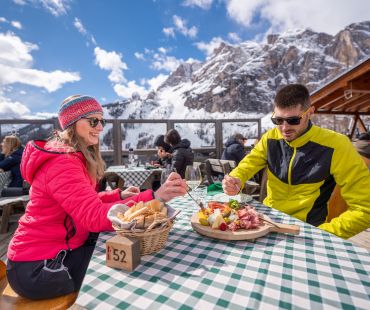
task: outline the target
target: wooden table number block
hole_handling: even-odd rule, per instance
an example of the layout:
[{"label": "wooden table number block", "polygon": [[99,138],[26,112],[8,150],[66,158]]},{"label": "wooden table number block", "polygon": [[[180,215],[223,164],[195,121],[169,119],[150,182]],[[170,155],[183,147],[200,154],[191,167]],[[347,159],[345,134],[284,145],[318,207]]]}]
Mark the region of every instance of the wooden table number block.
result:
[{"label": "wooden table number block", "polygon": [[138,239],[125,237],[117,235],[106,241],[106,265],[113,268],[117,268],[132,271],[139,265],[141,260],[140,251],[140,242]]}]

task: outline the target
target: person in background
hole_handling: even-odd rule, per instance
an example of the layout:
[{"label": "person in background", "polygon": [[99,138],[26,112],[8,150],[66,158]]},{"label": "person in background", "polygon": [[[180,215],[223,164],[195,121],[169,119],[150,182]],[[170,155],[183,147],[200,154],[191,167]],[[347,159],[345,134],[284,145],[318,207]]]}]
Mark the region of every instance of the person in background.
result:
[{"label": "person in background", "polygon": [[[310,119],[314,112],[314,108],[310,103],[309,92],[305,86],[298,84],[291,84],[279,90],[275,98],[274,112],[271,119],[277,127],[266,132],[254,148],[222,182],[223,188],[226,194],[231,195],[237,194],[244,182],[258,171],[267,166],[267,196],[264,200],[264,204],[281,211],[343,238],[348,238],[370,227],[370,174],[366,165],[347,137],[333,131],[315,126],[311,123]],[[341,187],[341,193],[348,206],[348,210],[326,223],[328,212],[328,201],[336,184]]]},{"label": "person in background", "polygon": [[245,155],[244,144],[247,139],[243,135],[239,133],[236,133],[229,137],[225,144],[225,148],[222,154],[221,159],[224,160],[228,160],[235,161],[236,165],[243,159]]},{"label": "person in background", "polygon": [[172,159],[171,168],[176,170],[179,175],[183,178],[185,177],[185,171],[187,165],[192,165],[194,160],[194,154],[190,146],[191,142],[187,139],[181,139],[181,137],[177,130],[171,129],[166,133],[165,138],[165,142],[169,144],[172,148],[173,153],[172,154]]},{"label": "person in background", "polygon": [[154,142],[154,145],[157,149],[158,161],[157,159],[158,164],[156,164],[160,167],[166,167],[171,164],[172,156],[172,151],[171,146],[164,141],[164,135],[160,135],[158,136],[157,136]]},{"label": "person in background", "polygon": [[102,107],[92,96],[75,95],[63,100],[58,115],[62,131],[57,133],[48,141],[32,141],[27,144],[21,164],[22,174],[27,182],[31,184],[30,200],[8,247],[7,277],[9,284],[18,295],[32,299],[45,299],[67,294],[79,290],[96,242],[97,232],[112,231],[112,224],[107,218],[107,213],[114,204],[144,201],[148,201],[154,198],[166,202],[175,197],[184,195],[186,191],[186,184],[177,173],[172,173],[164,184],[155,192],[148,190],[141,193],[137,187],[130,187],[123,191],[119,189],[107,192],[96,193],[96,184],[103,175],[105,166],[99,150],[99,136],[105,124]]},{"label": "person in background", "polygon": [[353,144],[356,149],[363,158],[365,162],[368,166],[370,169],[370,132],[366,132],[361,134],[360,134],[357,139],[353,142]]},{"label": "person in background", "polygon": [[20,165],[22,157],[23,151],[24,150],[22,146],[19,138],[15,136],[5,136],[2,143],[1,142],[2,148],[2,152],[0,155],[0,172],[9,171],[11,172],[11,176],[12,180],[8,187],[23,187],[23,181],[20,170]]}]

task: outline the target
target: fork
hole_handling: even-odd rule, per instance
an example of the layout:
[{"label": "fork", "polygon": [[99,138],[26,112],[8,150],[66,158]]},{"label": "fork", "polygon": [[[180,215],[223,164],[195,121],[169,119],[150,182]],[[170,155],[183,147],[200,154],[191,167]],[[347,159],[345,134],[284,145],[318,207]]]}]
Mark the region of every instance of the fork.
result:
[{"label": "fork", "polygon": [[277,228],[281,228],[280,226],[275,223],[265,219],[262,214],[259,214],[259,219],[261,219],[261,220],[270,224],[276,227]]},{"label": "fork", "polygon": [[192,200],[199,206],[202,211],[206,210],[205,209],[203,203],[204,202],[199,202],[198,204],[198,201],[191,195],[190,194],[188,190],[189,189],[186,189],[187,193]]}]

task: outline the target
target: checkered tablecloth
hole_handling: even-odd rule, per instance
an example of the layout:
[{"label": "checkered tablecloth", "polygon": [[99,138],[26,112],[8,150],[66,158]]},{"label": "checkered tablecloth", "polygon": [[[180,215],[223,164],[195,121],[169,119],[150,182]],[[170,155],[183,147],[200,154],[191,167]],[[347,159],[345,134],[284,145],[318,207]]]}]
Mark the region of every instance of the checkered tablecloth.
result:
[{"label": "checkered tablecloth", "polygon": [[105,171],[110,172],[114,172],[121,176],[124,180],[125,182],[125,186],[136,186],[141,187],[150,176],[155,172],[161,172],[161,169],[145,169],[145,167],[137,167],[127,168],[124,166],[111,166]]},{"label": "checkered tablecloth", "polygon": [[11,172],[9,171],[5,171],[7,172],[0,172],[0,193],[1,195],[1,191],[7,186],[8,186],[11,181]]},{"label": "checkered tablecloth", "polygon": [[256,203],[257,210],[264,213],[275,221],[300,225],[301,231],[299,236],[271,233],[252,242],[244,241],[225,241],[209,239],[194,232],[190,223],[190,217],[197,210],[192,202],[186,198],[173,200],[171,206],[182,210],[170,234],[166,247],[154,255],[143,256],[140,264],[132,273],[110,268],[105,266],[105,241],[113,236],[113,233],[101,233],[76,303],[87,309],[269,309],[370,309],[370,252],[353,244],[279,212]]}]

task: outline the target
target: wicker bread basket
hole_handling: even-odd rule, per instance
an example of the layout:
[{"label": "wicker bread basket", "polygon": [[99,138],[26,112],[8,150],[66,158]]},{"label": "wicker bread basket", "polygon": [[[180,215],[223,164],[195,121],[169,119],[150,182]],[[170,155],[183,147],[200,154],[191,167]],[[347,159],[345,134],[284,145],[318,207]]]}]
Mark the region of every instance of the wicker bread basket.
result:
[{"label": "wicker bread basket", "polygon": [[151,254],[157,252],[162,249],[165,245],[167,241],[169,233],[173,225],[173,220],[169,219],[160,225],[162,226],[155,228],[158,223],[154,223],[150,226],[149,226],[147,230],[140,232],[133,231],[127,230],[121,230],[113,226],[118,234],[122,236],[127,237],[136,238],[140,240],[140,252],[141,256]]}]

